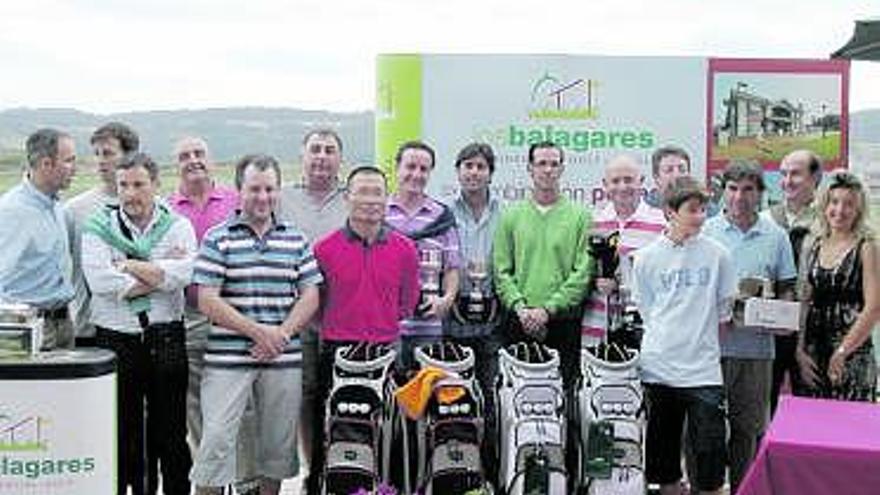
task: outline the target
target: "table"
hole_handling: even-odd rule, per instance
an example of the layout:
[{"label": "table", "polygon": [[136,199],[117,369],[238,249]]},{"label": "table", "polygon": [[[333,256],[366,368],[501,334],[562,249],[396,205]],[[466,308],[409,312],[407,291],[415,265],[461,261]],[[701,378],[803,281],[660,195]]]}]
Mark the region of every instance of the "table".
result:
[{"label": "table", "polygon": [[739,489],[738,495],[790,494],[805,495],[815,494],[880,495],[880,404],[809,399],[790,396],[782,396],[776,414],[767,432],[754,462]]},{"label": "table", "polygon": [[0,495],[108,495],[116,492],[116,383],[115,356],[112,352],[96,349],[45,351],[32,357],[0,359]]}]

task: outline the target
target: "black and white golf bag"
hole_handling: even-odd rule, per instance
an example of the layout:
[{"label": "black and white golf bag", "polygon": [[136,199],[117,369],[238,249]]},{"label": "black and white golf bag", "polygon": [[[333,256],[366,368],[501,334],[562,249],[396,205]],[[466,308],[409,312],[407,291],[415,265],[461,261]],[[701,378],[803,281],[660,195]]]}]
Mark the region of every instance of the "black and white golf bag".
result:
[{"label": "black and white golf bag", "polygon": [[566,428],[565,405],[565,394],[559,368],[560,360],[557,352],[540,344],[532,342],[514,344],[499,351],[499,375],[496,388],[499,440],[499,488],[505,493],[511,495],[561,495],[567,493],[567,477],[565,465]]},{"label": "black and white golf bag", "polygon": [[349,495],[361,488],[373,492],[387,476],[390,460],[392,424],[393,384],[391,370],[396,358],[396,351],[390,346],[364,343],[340,348],[336,350],[333,368],[332,386],[326,403],[325,430],[326,459],[323,474],[323,493],[329,495]]},{"label": "black and white golf bag", "polygon": [[643,406],[643,393],[638,370],[639,351],[612,344],[603,343],[598,346],[582,349],[580,382],[577,389],[578,405],[578,421],[580,433],[580,492],[584,494],[635,495],[644,494],[646,489],[644,473],[643,445],[645,426],[645,410]]},{"label": "black and white golf bag", "polygon": [[[405,423],[416,432],[407,439],[415,439],[415,446],[405,441],[405,449],[416,462],[414,473],[415,492],[425,495],[460,495],[472,490],[487,488],[481,453],[484,434],[483,397],[475,373],[475,358],[472,348],[449,342],[438,343],[417,347],[413,353],[420,370],[431,366],[445,371],[449,374],[433,383],[429,400],[423,417],[417,421]],[[408,479],[407,486],[413,486]]]}]

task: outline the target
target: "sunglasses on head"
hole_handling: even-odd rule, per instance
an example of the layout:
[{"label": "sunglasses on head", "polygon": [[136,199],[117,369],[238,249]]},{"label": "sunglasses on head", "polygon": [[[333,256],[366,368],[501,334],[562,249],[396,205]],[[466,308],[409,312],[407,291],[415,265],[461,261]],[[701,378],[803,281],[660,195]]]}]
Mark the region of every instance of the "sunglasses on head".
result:
[{"label": "sunglasses on head", "polygon": [[839,172],[832,174],[830,178],[831,180],[830,186],[833,188],[838,187],[857,188],[861,188],[861,184],[856,176],[850,173],[846,172]]}]

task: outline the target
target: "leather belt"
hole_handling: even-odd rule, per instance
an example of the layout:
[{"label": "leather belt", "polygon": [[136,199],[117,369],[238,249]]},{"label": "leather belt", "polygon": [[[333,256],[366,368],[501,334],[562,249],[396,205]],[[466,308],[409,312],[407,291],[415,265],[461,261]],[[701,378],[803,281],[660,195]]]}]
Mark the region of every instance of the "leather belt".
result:
[{"label": "leather belt", "polygon": [[66,306],[50,309],[38,309],[37,314],[41,317],[45,319],[51,319],[55,320],[62,319],[66,319],[68,316],[68,307]]}]

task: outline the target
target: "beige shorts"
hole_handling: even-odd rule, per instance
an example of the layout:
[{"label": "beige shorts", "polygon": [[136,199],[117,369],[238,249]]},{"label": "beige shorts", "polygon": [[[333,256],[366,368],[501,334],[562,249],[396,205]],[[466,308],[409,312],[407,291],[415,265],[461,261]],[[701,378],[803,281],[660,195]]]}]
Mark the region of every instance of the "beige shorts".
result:
[{"label": "beige shorts", "polygon": [[190,476],[191,481],[197,486],[210,487],[222,487],[236,480],[236,445],[243,414],[249,398],[253,395],[255,422],[255,468],[258,476],[276,480],[282,480],[295,475],[298,467],[296,457],[296,435],[301,399],[301,370],[296,368],[222,368],[208,366],[204,371],[201,393],[202,419],[202,437]]}]

